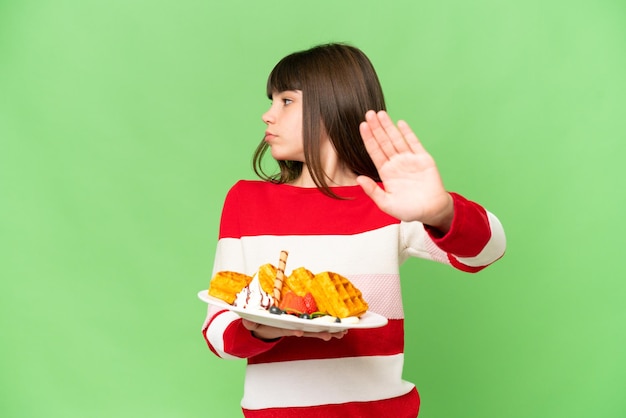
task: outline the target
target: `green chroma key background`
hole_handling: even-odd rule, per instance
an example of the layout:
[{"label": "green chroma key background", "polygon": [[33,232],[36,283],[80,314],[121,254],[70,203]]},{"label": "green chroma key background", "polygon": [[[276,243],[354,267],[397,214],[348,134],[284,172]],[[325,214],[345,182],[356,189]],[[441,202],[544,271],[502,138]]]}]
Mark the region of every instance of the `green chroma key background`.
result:
[{"label": "green chroma key background", "polygon": [[329,41],[351,42],[368,53],[379,73],[393,119],[406,118],[439,164],[446,186],[484,204],[502,220],[508,236],[508,253],[500,262],[478,275],[467,275],[428,261],[411,260],[402,267],[406,317],[406,379],[416,383],[423,399],[421,418],[485,418],[626,417],[626,271],[624,267],[626,112],[626,5],[620,1],[372,1],[152,1],[4,0],[0,6],[0,416],[32,418],[239,417],[244,363],[215,359],[199,334],[206,307],[195,294],[208,286],[222,201],[228,188],[239,178],[253,178],[250,157],[265,129],[260,117],[269,104],[264,91],[266,76],[284,54]]}]

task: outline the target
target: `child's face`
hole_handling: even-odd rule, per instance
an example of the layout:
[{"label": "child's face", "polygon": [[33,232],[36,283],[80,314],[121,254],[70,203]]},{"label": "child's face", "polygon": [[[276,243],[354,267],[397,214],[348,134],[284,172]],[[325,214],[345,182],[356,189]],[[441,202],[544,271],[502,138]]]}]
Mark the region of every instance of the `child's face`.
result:
[{"label": "child's face", "polygon": [[268,111],[262,115],[262,119],[266,123],[267,127],[264,139],[271,147],[271,153],[274,159],[279,160],[287,160],[304,162],[304,153],[302,131],[302,92],[298,90],[293,91],[275,92],[272,96],[272,103]]}]

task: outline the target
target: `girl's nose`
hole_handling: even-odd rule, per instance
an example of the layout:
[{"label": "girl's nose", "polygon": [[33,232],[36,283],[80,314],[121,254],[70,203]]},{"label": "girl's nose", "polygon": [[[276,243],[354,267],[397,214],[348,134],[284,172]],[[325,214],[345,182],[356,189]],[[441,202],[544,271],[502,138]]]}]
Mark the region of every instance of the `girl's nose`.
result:
[{"label": "girl's nose", "polygon": [[272,111],[272,107],[271,107],[262,115],[262,119],[265,124],[275,123],[275,117]]}]

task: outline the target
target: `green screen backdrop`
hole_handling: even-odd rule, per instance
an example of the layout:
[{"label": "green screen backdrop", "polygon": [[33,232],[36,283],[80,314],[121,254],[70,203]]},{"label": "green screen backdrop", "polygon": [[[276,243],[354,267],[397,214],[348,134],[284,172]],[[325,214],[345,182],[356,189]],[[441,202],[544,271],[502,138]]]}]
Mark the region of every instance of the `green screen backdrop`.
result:
[{"label": "green screen backdrop", "polygon": [[624,267],[626,112],[626,4],[619,0],[575,1],[418,0],[406,1],[291,1],[3,0],[0,11],[0,416],[22,418],[239,417],[244,363],[217,359],[207,348],[199,331],[207,308],[195,295],[209,283],[222,201],[228,188],[239,178],[253,178],[250,157],[265,128],[260,117],[269,104],[264,94],[265,77],[283,55],[327,41],[347,41],[365,50],[379,72],[392,117],[407,119],[438,163],[447,187],[485,205],[501,219],[507,232],[508,252],[500,262],[475,276],[422,260],[410,260],[402,267],[406,322],[406,378],[419,386],[423,418],[620,418],[626,416],[626,271]]}]

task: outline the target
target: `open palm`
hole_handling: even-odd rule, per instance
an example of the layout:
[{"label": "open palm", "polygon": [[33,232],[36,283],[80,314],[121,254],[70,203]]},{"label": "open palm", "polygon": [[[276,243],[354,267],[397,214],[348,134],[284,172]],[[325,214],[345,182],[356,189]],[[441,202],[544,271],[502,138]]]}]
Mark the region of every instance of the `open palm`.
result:
[{"label": "open palm", "polygon": [[424,148],[407,123],[400,120],[396,126],[385,111],[376,112],[368,110],[365,121],[360,125],[360,132],[366,148],[378,171],[383,184],[382,188],[369,177],[360,176],[357,180],[363,189],[383,211],[403,221],[418,221],[445,231],[449,229],[453,213],[452,199],[445,189],[434,160]]}]

